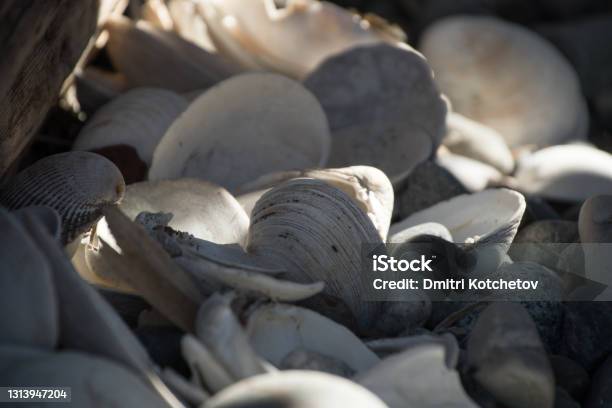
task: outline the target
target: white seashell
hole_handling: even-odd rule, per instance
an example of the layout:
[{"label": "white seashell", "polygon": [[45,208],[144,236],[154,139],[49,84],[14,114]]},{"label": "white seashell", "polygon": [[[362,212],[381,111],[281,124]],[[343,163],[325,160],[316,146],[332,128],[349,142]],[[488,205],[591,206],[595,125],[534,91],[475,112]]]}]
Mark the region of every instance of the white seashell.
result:
[{"label": "white seashell", "polygon": [[258,354],[279,368],[284,358],[293,352],[301,349],[334,358],[345,364],[355,372],[361,372],[370,368],[379,361],[378,357],[363,344],[357,337],[344,327],[308,309],[281,304],[272,304],[259,307],[248,316],[246,328],[250,343]]},{"label": "white seashell", "polygon": [[346,194],[324,182],[312,179],[295,179],[286,182],[268,191],[257,203],[252,213],[247,248],[247,252],[264,257],[270,262],[285,268],[289,279],[299,282],[323,281],[326,285],[326,293],[342,300],[352,312],[362,329],[371,325],[380,305],[374,302],[364,302],[360,296],[363,289],[361,274],[362,244],[383,245],[380,236],[365,213]]},{"label": "white seashell", "polygon": [[282,172],[264,176],[239,188],[238,194],[247,191],[253,191],[236,197],[244,208],[250,214],[258,199],[270,188],[284,181],[295,178],[304,177],[318,179],[336,187],[343,191],[352,198],[367,214],[383,239],[386,238],[393,211],[394,197],[393,187],[390,181],[382,171],[370,166],[353,166],[348,168]]},{"label": "white seashell", "polygon": [[305,79],[304,85],[316,95],[327,114],[332,135],[332,150],[330,161],[331,166],[369,165],[382,169],[394,183],[402,179],[419,163],[431,156],[444,136],[447,106],[434,83],[431,70],[423,56],[409,47],[399,48],[388,45],[374,45],[357,47],[329,58]]},{"label": "white seashell", "polygon": [[192,43],[183,39],[175,33],[161,30],[144,21],[134,23],[126,18],[115,18],[106,22],[105,27],[108,33],[107,51],[114,67],[126,76],[130,87],[156,87],[168,89],[177,92],[183,92],[210,87],[227,78],[240,72],[239,68],[218,55],[209,53]]},{"label": "white seashell", "polygon": [[295,78],[302,78],[328,57],[358,45],[379,43],[386,39],[372,29],[368,23],[355,14],[329,2],[308,0],[288,1],[280,8],[274,0],[256,0],[245,2],[238,0],[205,0],[202,7],[203,13],[209,26],[211,36],[217,48],[222,52],[250,68],[262,67],[277,71]]},{"label": "white seashell", "polygon": [[612,156],[608,153],[588,145],[570,144],[549,147],[538,151],[519,160],[516,173],[517,184],[521,191],[551,199],[570,201],[582,201],[593,195],[609,193],[612,188]]},{"label": "white seashell", "polygon": [[558,50],[536,34],[517,25],[489,17],[473,16],[457,16],[443,19],[433,24],[423,34],[420,48],[427,58],[436,75],[436,79],[441,89],[450,99],[454,108],[457,112],[496,130],[503,136],[511,147],[527,144],[543,146],[560,143],[572,139],[585,139],[588,126],[588,117],[585,101],[581,94],[578,79],[573,69]]},{"label": "white seashell", "polygon": [[436,163],[447,170],[461,182],[468,191],[473,192],[477,192],[496,185],[502,182],[503,176],[497,169],[482,162],[460,155],[449,153],[438,154],[436,158]]},{"label": "white seashell", "polygon": [[504,139],[498,132],[491,128],[469,119],[455,112],[450,112],[447,117],[447,133],[443,141],[443,145],[445,146],[453,153],[471,158],[480,161],[497,169],[504,174],[510,174],[514,168],[514,158]]},{"label": "white seashell", "polygon": [[435,341],[416,344],[399,354],[394,355],[383,360],[371,369],[356,378],[357,382],[377,395],[391,408],[417,407],[422,408],[454,407],[461,408],[475,408],[479,407],[468,396],[463,389],[459,375],[453,368],[446,365],[447,358],[445,345]]},{"label": "white seashell", "polygon": [[320,372],[292,370],[279,373],[262,375],[250,378],[237,383],[219,393],[206,403],[202,408],[238,408],[260,403],[264,406],[290,408],[336,408],[340,407],[363,408],[389,408],[379,398],[364,388],[353,382],[340,377]]},{"label": "white seashell", "polygon": [[201,6],[197,2],[193,2],[181,0],[167,0],[167,8],[172,21],[174,30],[185,39],[194,43],[209,52],[216,53],[215,45],[210,37]]},{"label": "white seashell", "polygon": [[253,73],[238,76],[225,81],[209,90],[195,101],[168,130],[155,151],[149,177],[153,180],[192,177],[200,178],[217,183],[231,190],[262,175],[276,171],[324,166],[328,156],[330,141],[326,117],[321,107],[313,95],[296,82],[276,74]]},{"label": "white seashell", "polygon": [[36,162],[19,173],[0,188],[0,204],[11,210],[33,205],[46,205],[56,210],[62,218],[62,243],[67,244],[92,227],[102,216],[102,208],[116,204],[121,200],[125,189],[125,184],[119,169],[107,159],[97,154],[86,152],[69,152],[48,156]]},{"label": "white seashell", "polygon": [[98,110],[82,129],[74,142],[73,150],[92,150],[115,145],[127,145],[133,147],[137,151],[139,158],[150,167],[153,153],[159,141],[172,123],[187,107],[187,100],[169,90],[150,88],[137,88],[119,96]]},{"label": "white seashell", "polygon": [[183,357],[189,366],[193,376],[192,381],[202,388],[205,388],[215,393],[231,385],[235,382],[227,371],[204,345],[194,336],[187,334],[181,339],[181,349]]},{"label": "white seashell", "polygon": [[453,242],[453,238],[449,230],[442,224],[435,222],[424,222],[426,223],[419,224],[402,229],[398,229],[388,240],[388,243],[400,244],[418,236],[427,235],[439,237],[450,242]]}]

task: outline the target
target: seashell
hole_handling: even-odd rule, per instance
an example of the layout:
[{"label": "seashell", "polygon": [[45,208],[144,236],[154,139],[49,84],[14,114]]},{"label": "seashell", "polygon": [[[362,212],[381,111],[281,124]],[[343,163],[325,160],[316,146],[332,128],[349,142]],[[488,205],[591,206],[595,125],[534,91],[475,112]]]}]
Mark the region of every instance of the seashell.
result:
[{"label": "seashell", "polygon": [[515,177],[521,191],[546,198],[567,201],[582,201],[594,195],[608,193],[612,187],[612,156],[608,153],[587,145],[572,144],[549,147],[538,151],[519,160]]},{"label": "seashell", "polygon": [[134,23],[126,18],[115,18],[106,22],[105,27],[108,33],[107,51],[114,67],[126,76],[130,87],[157,87],[172,90],[179,93],[202,88],[208,88],[225,79],[240,72],[239,68],[218,55],[209,53],[196,45],[184,40],[174,33],[161,30],[144,21]]},{"label": "seashell", "polygon": [[[527,144],[543,146],[561,143],[571,139],[585,139],[588,126],[588,115],[577,77],[573,69],[559,52],[536,34],[517,25],[489,17],[475,16],[456,16],[437,21],[424,32],[420,44],[420,49],[427,58],[436,75],[436,80],[442,90],[450,99],[456,112],[494,129],[500,133],[511,147]],[[481,32],[488,32],[488,36],[481,36]]]},{"label": "seashell", "polygon": [[46,259],[45,255],[36,245],[16,215],[11,214],[0,207],[0,227],[3,243],[0,248],[0,343],[28,346],[49,350],[53,349],[57,346],[59,337],[58,310],[57,298],[49,264]]},{"label": "seashell", "polygon": [[345,406],[355,408],[389,408],[379,398],[364,388],[353,382],[337,376],[319,372],[293,370],[280,373],[260,375],[238,382],[217,394],[202,407],[205,408],[233,408],[263,406],[290,408],[334,408]]},{"label": "seashell", "polygon": [[215,393],[231,385],[234,381],[228,371],[223,367],[212,353],[194,336],[187,334],[182,338],[181,345],[182,355],[189,366],[192,373],[192,381],[201,388],[205,388]]},{"label": "seashell", "polygon": [[369,327],[376,314],[379,305],[374,302],[363,302],[360,296],[363,290],[361,279],[362,244],[383,245],[380,236],[365,213],[342,191],[321,181],[312,179],[294,179],[286,182],[272,189],[263,195],[252,212],[247,247],[247,252],[264,257],[270,262],[287,270],[287,278],[297,282],[323,281],[326,285],[325,293],[343,300],[358,320],[358,324],[363,328]]},{"label": "seashell", "polygon": [[503,175],[495,168],[479,161],[463,156],[450,153],[438,154],[435,162],[447,170],[457,178],[465,187],[470,192],[474,192],[481,191],[489,187],[500,184],[503,179]]},{"label": "seashell", "polygon": [[445,363],[447,367],[456,367],[459,361],[461,350],[457,340],[453,334],[449,333],[445,333],[441,335],[434,335],[426,334],[414,335],[406,337],[386,338],[371,340],[366,343],[368,347],[379,355],[383,354],[388,356],[399,353],[407,349],[425,344],[437,343],[444,346],[446,358]]},{"label": "seashell", "polygon": [[32,205],[46,205],[56,210],[62,218],[62,243],[67,244],[92,227],[102,216],[102,209],[115,204],[121,200],[125,189],[125,184],[121,173],[113,163],[99,155],[87,152],[68,152],[45,157],[22,171],[0,188],[0,204],[10,209],[17,209]]},{"label": "seashell", "polygon": [[[13,363],[0,370],[0,381],[10,387],[22,387],[28,385],[33,386],[44,383],[46,387],[70,387],[70,403],[81,408],[107,408],[144,405],[153,408],[182,407],[176,399],[174,405],[169,405],[144,382],[123,366],[110,361],[83,353],[68,351],[52,353],[30,348],[1,345],[0,350],[0,361],[9,361]],[[35,402],[26,405],[34,406]]]},{"label": "seashell", "polygon": [[196,177],[217,183],[231,190],[262,175],[276,171],[316,167],[324,165],[327,159],[330,144],[328,127],[324,112],[314,97],[298,83],[276,74],[254,73],[241,75],[223,82],[209,90],[195,101],[168,130],[155,151],[149,175],[150,180]]},{"label": "seashell", "polygon": [[210,53],[216,53],[216,48],[210,36],[206,22],[202,11],[202,7],[197,3],[180,0],[167,0],[167,8],[173,24],[173,29],[183,38],[196,44]]},{"label": "seashell", "polygon": [[140,19],[141,19],[149,23],[153,26],[162,30],[172,30],[174,25],[172,18],[170,15],[168,8],[163,0],[146,0],[140,7]]},{"label": "seashell", "polygon": [[397,42],[397,39],[387,39],[373,29],[369,23],[363,20],[357,15],[329,2],[308,0],[285,2],[282,7],[272,0],[260,0],[252,1],[247,4],[238,0],[206,0],[201,7],[207,22],[213,42],[220,51],[249,68],[265,68],[280,72],[294,78],[302,78],[327,58],[331,56],[359,45],[380,43],[384,41]]},{"label": "seashell", "polygon": [[453,368],[446,365],[446,346],[437,341],[427,341],[414,345],[401,353],[388,357],[372,368],[356,378],[357,382],[371,391],[379,397],[391,408],[417,407],[434,408],[445,406],[451,407],[472,408],[479,407],[467,395],[463,389],[459,375]]},{"label": "seashell", "polygon": [[327,114],[332,135],[332,151],[329,165],[340,167],[358,164],[374,166],[385,172],[394,183],[402,179],[418,164],[431,156],[444,136],[447,105],[434,83],[431,70],[423,56],[407,46],[402,48],[382,44],[356,47],[343,53],[330,57],[306,78],[304,83],[318,98]]},{"label": "seashell", "polygon": [[207,392],[186,380],[171,368],[167,367],[162,370],[162,377],[171,390],[185,401],[193,406],[198,406],[202,404],[211,397]]},{"label": "seashell", "polygon": [[308,309],[282,304],[270,304],[259,307],[249,315],[246,325],[246,331],[250,342],[255,352],[277,367],[281,367],[282,363],[292,352],[299,351],[313,352],[329,358],[333,358],[349,368],[353,372],[361,372],[370,368],[379,361],[378,357],[371,351],[353,334],[344,327]]},{"label": "seashell", "polygon": [[133,147],[137,152],[139,158],[150,167],[153,153],[159,141],[172,123],[187,107],[187,101],[173,92],[164,89],[146,88],[136,88],[121,95],[99,109],[81,130],[74,143],[73,150],[79,150],[88,151],[116,145],[127,145]]},{"label": "seashell", "polygon": [[443,145],[449,149],[452,153],[468,157],[492,166],[504,174],[510,174],[514,168],[514,158],[503,137],[495,130],[472,120],[455,112],[449,112],[447,119],[447,133],[443,140]]},{"label": "seashell", "polygon": [[383,172],[373,167],[365,166],[352,166],[347,168],[298,171],[290,171],[266,175],[243,186],[239,189],[238,194],[247,191],[254,191],[237,197],[249,215],[259,198],[271,187],[289,179],[304,177],[322,180],[341,190],[351,197],[367,214],[383,239],[386,238],[393,210],[394,194],[392,184]]},{"label": "seashell", "polygon": [[449,230],[442,224],[435,222],[424,222],[426,223],[419,224],[397,231],[388,239],[388,243],[396,244],[400,244],[421,236],[425,235],[438,237],[450,242],[454,242],[452,236]]},{"label": "seashell", "polygon": [[537,327],[525,309],[518,304],[507,302],[498,302],[490,305],[480,314],[468,340],[467,351],[467,363],[474,379],[498,401],[509,408],[554,407],[554,377],[546,352],[538,334]]},{"label": "seashell", "polygon": [[76,98],[81,110],[88,115],[91,115],[101,107],[120,95],[127,87],[127,80],[123,74],[114,72],[110,72],[93,66],[90,66],[74,73],[76,93]]}]

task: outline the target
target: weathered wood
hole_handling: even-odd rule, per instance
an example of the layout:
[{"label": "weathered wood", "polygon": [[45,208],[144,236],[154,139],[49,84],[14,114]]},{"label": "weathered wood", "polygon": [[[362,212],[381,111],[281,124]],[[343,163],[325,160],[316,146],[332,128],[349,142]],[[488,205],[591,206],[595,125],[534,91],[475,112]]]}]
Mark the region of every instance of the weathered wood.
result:
[{"label": "weathered wood", "polygon": [[0,4],[0,178],[28,144],[41,124],[50,108],[55,104],[65,79],[70,75],[96,31],[98,20],[105,12],[110,3],[116,3],[117,0],[2,0]]}]

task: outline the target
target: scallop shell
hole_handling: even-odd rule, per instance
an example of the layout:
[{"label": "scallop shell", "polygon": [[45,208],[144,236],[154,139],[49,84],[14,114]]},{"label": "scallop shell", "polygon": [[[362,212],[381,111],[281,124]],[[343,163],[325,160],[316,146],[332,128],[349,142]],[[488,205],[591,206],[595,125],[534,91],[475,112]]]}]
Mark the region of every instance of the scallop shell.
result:
[{"label": "scallop shell", "polygon": [[329,2],[308,0],[286,2],[282,8],[273,0],[256,0],[245,2],[238,0],[205,0],[202,7],[213,40],[218,49],[234,59],[251,68],[264,67],[297,78],[302,78],[328,57],[358,45],[370,44],[382,42],[385,38],[372,29],[370,25],[355,14]]},{"label": "scallop shell", "polygon": [[327,59],[303,82],[318,98],[327,114],[332,135],[332,151],[329,165],[341,167],[359,164],[373,166],[383,170],[394,183],[402,179],[419,163],[431,156],[444,136],[447,106],[434,83],[431,70],[422,56],[408,47],[400,48],[387,45],[373,45],[356,47]]},{"label": "scallop shell", "polygon": [[105,26],[109,36],[106,49],[115,68],[126,76],[131,87],[139,87],[143,86],[165,88],[180,93],[202,88],[208,88],[225,79],[240,72],[240,69],[219,55],[211,54],[196,45],[184,40],[174,33],[161,30],[144,21],[134,23],[126,18],[117,18],[108,21]]},{"label": "scallop shell", "polygon": [[384,240],[387,235],[393,211],[394,197],[393,187],[390,181],[383,172],[373,167],[365,166],[353,166],[348,168],[282,172],[264,176],[241,187],[238,192],[238,195],[246,191],[252,191],[236,198],[246,210],[250,214],[258,199],[270,188],[286,180],[303,177],[319,179],[342,190],[356,202],[370,218]]},{"label": "scallop shell", "polygon": [[328,125],[323,111],[313,95],[296,82],[276,74],[254,73],[237,76],[225,81],[211,89],[194,101],[184,113],[168,130],[155,151],[149,177],[153,180],[192,177],[200,178],[217,183],[231,190],[262,175],[276,171],[316,167],[324,165],[327,159],[330,144]]},{"label": "scallop shell", "polygon": [[16,209],[32,205],[46,205],[58,211],[62,219],[62,240],[64,244],[71,242],[82,233],[91,228],[101,217],[103,208],[115,204],[120,201],[125,190],[125,184],[121,173],[113,163],[98,154],[83,152],[68,152],[45,157],[19,173],[0,189],[0,204],[10,209]]},{"label": "scallop shell", "polygon": [[364,408],[389,408],[379,398],[354,382],[333,375],[311,371],[302,371],[297,370],[256,376],[237,383],[223,390],[206,403],[202,408],[237,408],[249,406],[260,402],[266,406],[276,406],[286,408],[335,408],[339,407]]},{"label": "scallop shell", "polygon": [[582,201],[594,195],[609,193],[612,188],[612,156],[608,153],[588,145],[570,144],[549,147],[538,151],[519,160],[515,177],[521,191],[551,199],[570,201]]},{"label": "scallop shell", "polygon": [[496,168],[482,162],[460,155],[449,153],[438,153],[436,159],[436,163],[447,170],[470,192],[477,192],[493,186],[498,185],[503,181],[504,177]]},{"label": "scallop shell", "polygon": [[517,25],[489,17],[473,16],[457,16],[440,20],[428,28],[422,36],[420,48],[427,58],[436,75],[436,79],[441,89],[450,99],[457,112],[496,130],[504,137],[510,146],[533,144],[542,146],[560,143],[568,140],[585,138],[588,125],[588,118],[585,101],[581,94],[578,79],[573,69],[558,51],[538,35]]},{"label": "scallop shell", "polygon": [[365,213],[357,206],[353,200],[340,190],[321,181],[312,179],[295,179],[284,183],[267,192],[257,203],[252,213],[247,249],[252,254],[259,255],[276,264],[285,268],[289,279],[299,282],[323,281],[326,285],[326,293],[342,299],[357,319],[359,325],[363,328],[370,327],[380,305],[373,302],[364,302],[360,296],[362,290],[361,274],[362,244],[378,245],[382,243],[380,236]]},{"label": "scallop shell", "polygon": [[288,355],[297,350],[305,350],[336,359],[345,364],[354,372],[361,372],[370,368],[379,361],[378,357],[371,351],[353,334],[344,327],[308,309],[281,304],[269,304],[258,308],[250,314],[247,320],[246,329],[249,340],[255,351],[268,361],[278,367]]},{"label": "scallop shell", "polygon": [[73,150],[90,151],[96,149],[117,145],[127,145],[133,147],[137,151],[139,158],[150,167],[153,153],[159,141],[176,118],[187,108],[188,104],[184,98],[168,90],[151,88],[137,88],[117,97],[97,111],[80,132],[73,145]]},{"label": "scallop shell", "polygon": [[492,166],[504,174],[509,174],[514,168],[514,159],[511,152],[504,139],[497,131],[465,117],[452,111],[447,117],[447,133],[443,141],[443,145],[453,153],[471,158]]}]

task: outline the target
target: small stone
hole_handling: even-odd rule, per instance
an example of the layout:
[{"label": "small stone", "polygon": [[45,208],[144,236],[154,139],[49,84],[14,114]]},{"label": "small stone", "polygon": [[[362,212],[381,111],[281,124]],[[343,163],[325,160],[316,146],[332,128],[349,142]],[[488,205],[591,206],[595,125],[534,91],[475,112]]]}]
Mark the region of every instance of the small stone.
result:
[{"label": "small stone", "polygon": [[554,373],[557,386],[560,387],[572,397],[578,400],[580,400],[588,389],[590,380],[588,374],[584,368],[574,361],[566,357],[558,355],[552,355],[550,358],[551,365]]},{"label": "small stone", "polygon": [[510,408],[552,408],[554,404],[555,385],[553,373],[535,324],[525,309],[519,305],[500,301],[491,305],[481,313],[469,337],[467,349],[467,361],[475,380],[501,403]]}]

